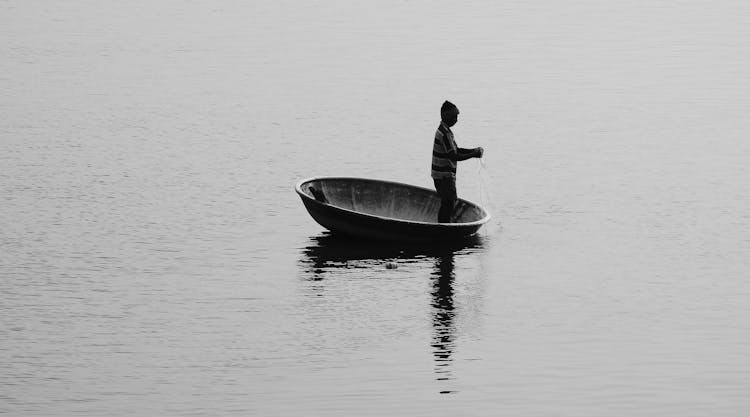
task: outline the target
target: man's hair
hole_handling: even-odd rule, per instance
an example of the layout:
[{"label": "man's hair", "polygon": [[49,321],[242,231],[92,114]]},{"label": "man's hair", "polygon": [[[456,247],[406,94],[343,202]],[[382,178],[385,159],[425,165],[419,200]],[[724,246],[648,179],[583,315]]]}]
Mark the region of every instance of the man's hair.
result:
[{"label": "man's hair", "polygon": [[447,115],[454,111],[458,111],[458,109],[454,104],[447,100],[442,104],[441,109],[441,118],[445,119]]}]

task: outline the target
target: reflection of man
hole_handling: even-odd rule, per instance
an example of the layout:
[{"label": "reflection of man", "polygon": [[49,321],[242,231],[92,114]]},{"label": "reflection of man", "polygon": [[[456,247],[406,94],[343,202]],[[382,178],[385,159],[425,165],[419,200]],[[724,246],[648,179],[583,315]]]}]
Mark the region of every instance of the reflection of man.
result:
[{"label": "reflection of man", "polygon": [[432,345],[434,349],[433,353],[436,363],[436,373],[444,374],[436,379],[440,380],[449,380],[449,369],[443,367],[450,365],[454,344],[454,335],[455,331],[453,321],[454,317],[453,292],[454,269],[452,252],[437,256],[433,276],[432,305],[434,309],[433,324],[435,332]]},{"label": "reflection of man", "polygon": [[438,215],[438,223],[450,223],[450,217],[457,199],[456,180],[457,161],[461,161],[473,158],[481,158],[484,150],[480,147],[471,149],[458,148],[453,133],[450,128],[456,124],[459,112],[458,108],[451,102],[445,101],[441,108],[441,123],[436,131],[434,140],[431,175],[434,181],[435,187],[441,199],[441,204]]}]

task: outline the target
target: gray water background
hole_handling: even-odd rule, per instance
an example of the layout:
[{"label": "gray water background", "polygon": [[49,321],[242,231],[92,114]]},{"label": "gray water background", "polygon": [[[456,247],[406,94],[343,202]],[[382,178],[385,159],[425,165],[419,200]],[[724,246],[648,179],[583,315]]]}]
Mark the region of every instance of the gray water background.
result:
[{"label": "gray water background", "polygon": [[[741,1],[377,1],[28,1],[0,0],[0,413],[11,415],[281,415],[746,416],[750,411],[750,52],[750,5]],[[494,217],[479,239],[464,247],[436,250],[340,242],[312,221],[291,188],[296,181],[309,176],[340,175],[379,178],[430,186],[429,160],[440,103],[449,98],[463,111],[455,131],[461,147],[484,146],[486,170],[474,160],[459,165],[459,196],[488,205]]]}]

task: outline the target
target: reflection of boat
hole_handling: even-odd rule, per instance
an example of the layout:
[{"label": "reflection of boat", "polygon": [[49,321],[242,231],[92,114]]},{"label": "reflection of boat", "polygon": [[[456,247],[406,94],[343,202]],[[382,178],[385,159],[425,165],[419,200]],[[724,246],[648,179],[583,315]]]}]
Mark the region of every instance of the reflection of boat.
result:
[{"label": "reflection of boat", "polygon": [[307,246],[300,249],[303,256],[299,261],[305,272],[310,274],[309,279],[316,280],[322,280],[326,272],[331,272],[338,269],[367,268],[380,264],[384,261],[426,262],[431,264],[433,260],[456,255],[473,253],[484,248],[484,243],[480,235],[475,235],[456,241],[451,241],[439,243],[421,242],[386,242],[374,240],[367,240],[349,236],[325,232],[317,236],[311,237]]},{"label": "reflection of boat", "polygon": [[[430,306],[433,335],[430,341],[430,348],[434,361],[435,378],[443,384],[449,384],[453,378],[452,365],[456,349],[459,321],[457,317],[459,309],[456,305],[454,283],[456,278],[455,267],[455,257],[470,258],[486,249],[486,242],[477,234],[464,239],[434,244],[427,242],[387,242],[359,239],[339,234],[325,233],[311,237],[301,249],[302,256],[300,263],[305,280],[314,284],[309,287],[315,296],[321,296],[327,293],[324,281],[330,276],[336,277],[336,271],[345,272],[346,277],[374,276],[366,273],[352,273],[352,268],[371,268],[378,265],[382,268],[383,261],[395,260],[400,263],[416,265],[413,270],[427,271],[431,270]],[[441,385],[440,394],[446,394],[456,392],[450,385]],[[333,280],[332,286],[341,285],[341,281]]]},{"label": "reflection of boat", "polygon": [[318,236],[312,237],[308,246],[302,249],[309,262],[317,267],[351,261],[368,260],[412,259],[423,257],[436,258],[475,250],[484,247],[480,236],[474,235],[458,241],[446,242],[439,244],[433,244],[422,242],[418,244],[406,242],[398,244],[378,242],[358,239],[347,236],[325,233]]},{"label": "reflection of boat", "polygon": [[401,183],[359,178],[328,177],[307,179],[298,183],[295,188],[311,216],[321,225],[334,232],[360,237],[391,240],[420,241],[453,240],[473,235],[489,220],[490,216],[488,212],[478,205],[462,199],[458,199],[451,218],[451,223],[437,223],[437,214],[440,207],[440,199],[436,192],[429,189]]}]

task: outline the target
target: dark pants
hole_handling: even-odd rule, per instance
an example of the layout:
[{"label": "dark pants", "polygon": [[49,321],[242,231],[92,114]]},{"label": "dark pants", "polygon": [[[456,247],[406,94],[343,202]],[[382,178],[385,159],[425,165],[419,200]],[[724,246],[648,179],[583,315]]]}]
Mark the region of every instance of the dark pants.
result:
[{"label": "dark pants", "polygon": [[441,205],[438,214],[438,223],[450,223],[450,220],[457,198],[455,178],[449,177],[447,178],[434,179],[433,178],[436,190],[441,199]]}]

